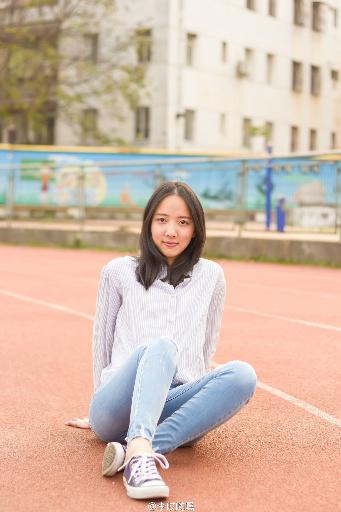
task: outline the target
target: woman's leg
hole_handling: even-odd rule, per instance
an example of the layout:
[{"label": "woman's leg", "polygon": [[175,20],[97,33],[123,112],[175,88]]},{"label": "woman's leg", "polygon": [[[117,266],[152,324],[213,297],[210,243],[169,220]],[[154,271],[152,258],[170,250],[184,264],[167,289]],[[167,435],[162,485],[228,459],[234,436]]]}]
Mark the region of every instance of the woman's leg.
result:
[{"label": "woman's leg", "polygon": [[172,340],[162,339],[153,342],[149,345],[140,346],[117,371],[112,377],[96,390],[89,407],[89,420],[91,428],[99,438],[106,442],[115,441],[124,442],[139,437],[143,437],[151,442],[154,436],[157,423],[163,410],[172,380],[176,370],[178,352],[175,344]]},{"label": "woman's leg", "polygon": [[156,430],[152,445],[155,452],[163,454],[173,451],[178,447],[191,441],[196,440],[228,420],[240,410],[250,399],[255,391],[257,378],[254,369],[247,363],[239,361],[233,361],[223,365],[194,382],[184,384],[170,390]]}]

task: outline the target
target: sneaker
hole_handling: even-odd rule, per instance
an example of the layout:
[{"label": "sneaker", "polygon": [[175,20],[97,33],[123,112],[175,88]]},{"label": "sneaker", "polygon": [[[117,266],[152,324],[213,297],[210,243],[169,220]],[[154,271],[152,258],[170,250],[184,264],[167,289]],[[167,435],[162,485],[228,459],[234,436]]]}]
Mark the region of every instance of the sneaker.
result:
[{"label": "sneaker", "polygon": [[120,469],[124,468],[123,478],[123,482],[127,491],[128,496],[135,499],[144,499],[169,496],[169,489],[158,473],[155,463],[155,461],[159,462],[163,469],[169,469],[169,463],[163,455],[153,452],[155,453],[141,453],[134,456],[124,463]]},{"label": "sneaker", "polygon": [[111,442],[107,444],[103,457],[102,466],[102,475],[108,477],[115,475],[123,464],[125,459],[126,450],[126,446],[121,444],[117,442]]}]

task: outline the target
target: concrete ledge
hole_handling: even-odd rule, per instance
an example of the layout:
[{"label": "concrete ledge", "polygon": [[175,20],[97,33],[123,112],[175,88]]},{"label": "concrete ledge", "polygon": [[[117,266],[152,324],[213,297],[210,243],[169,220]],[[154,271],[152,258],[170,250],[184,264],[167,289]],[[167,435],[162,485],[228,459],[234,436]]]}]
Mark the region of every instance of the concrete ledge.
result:
[{"label": "concrete ledge", "polygon": [[91,247],[101,247],[110,249],[129,248],[138,248],[138,235],[124,230],[111,231],[90,231],[47,229],[0,228],[0,242],[19,244],[33,244],[56,245],[77,247],[83,245]]},{"label": "concrete ledge", "polygon": [[334,265],[341,265],[341,242],[314,241],[282,239],[284,240],[264,238],[227,238],[214,236],[207,239],[205,247],[206,251],[232,258],[259,259],[291,262],[291,261],[319,263]]},{"label": "concrete ledge", "polygon": [[[207,240],[205,246],[205,251],[218,257],[256,259],[290,262],[295,261],[334,265],[341,265],[341,242],[333,241],[299,240],[268,238],[267,236],[254,238],[245,236],[241,238],[208,233]],[[139,234],[125,229],[99,231],[101,230],[57,229],[46,228],[42,226],[38,228],[25,229],[24,227],[0,227],[0,242],[25,245],[35,244],[68,246],[69,247],[99,247],[109,249],[128,249],[137,250]]]}]

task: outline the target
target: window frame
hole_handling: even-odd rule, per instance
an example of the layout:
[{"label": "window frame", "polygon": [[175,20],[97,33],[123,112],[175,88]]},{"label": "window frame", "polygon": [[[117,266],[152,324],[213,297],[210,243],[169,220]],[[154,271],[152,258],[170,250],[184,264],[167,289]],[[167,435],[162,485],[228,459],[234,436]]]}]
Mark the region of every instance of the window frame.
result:
[{"label": "window frame", "polygon": [[256,0],[246,0],[246,4],[245,5],[246,9],[253,11],[256,11]]},{"label": "window frame", "polygon": [[294,0],[293,9],[293,25],[301,27],[305,26],[305,11],[304,6],[305,8],[304,0]]},{"label": "window frame", "polygon": [[243,118],[242,121],[242,147],[247,149],[251,149],[251,135],[252,119],[250,118]]},{"label": "window frame", "polygon": [[184,114],[184,140],[188,142],[193,142],[195,138],[195,124],[196,114],[195,110],[191,109],[185,109]]},{"label": "window frame", "polygon": [[[92,134],[97,131],[98,125],[98,118],[99,114],[98,109],[91,107],[82,110],[81,133],[81,143],[86,145],[91,144]],[[95,127],[88,130],[87,128],[91,123]],[[85,117],[88,116],[88,119]]]},{"label": "window frame", "polygon": [[300,131],[299,126],[295,125],[291,125],[290,130],[290,152],[293,153],[298,152],[299,150],[299,145]]},{"label": "window frame", "polygon": [[196,49],[198,37],[195,33],[188,32],[187,34],[186,32],[186,66],[191,67],[195,66],[196,58]]},{"label": "window frame", "polygon": [[151,28],[140,28],[135,31],[136,43],[136,48],[137,62],[140,64],[147,64],[152,61],[153,47],[152,49],[153,41],[153,33]]},{"label": "window frame", "polygon": [[324,6],[323,2],[319,1],[314,2],[312,3],[311,20],[311,27],[314,32],[324,32],[325,28],[325,23]]},{"label": "window frame", "polygon": [[291,87],[292,91],[296,93],[300,93],[303,92],[303,74],[304,76],[303,67],[303,63],[298,61],[292,61],[292,82]]},{"label": "window frame", "polygon": [[88,54],[85,55],[85,59],[89,62],[95,64],[98,62],[99,42],[99,34],[97,33],[85,33],[87,34],[83,34],[83,41],[89,43],[89,50]]},{"label": "window frame", "polygon": [[149,106],[143,105],[139,105],[135,110],[135,124],[134,128],[135,140],[140,141],[146,141],[150,139],[151,127],[151,110]]},{"label": "window frame", "polygon": [[274,80],[275,57],[275,55],[271,53],[267,53],[266,56],[266,83],[269,84],[273,84]]},{"label": "window frame", "polygon": [[317,129],[313,128],[312,127],[309,131],[309,151],[316,151],[317,149],[317,138],[318,134]]},{"label": "window frame", "polygon": [[228,60],[228,44],[226,41],[222,41],[221,44],[221,62],[224,64],[226,64]]},{"label": "window frame", "polygon": [[321,68],[320,66],[312,65],[310,67],[310,91],[311,95],[316,96],[320,96],[321,94],[322,85]]},{"label": "window frame", "polygon": [[277,14],[277,5],[276,0],[268,0],[268,15],[275,18]]}]

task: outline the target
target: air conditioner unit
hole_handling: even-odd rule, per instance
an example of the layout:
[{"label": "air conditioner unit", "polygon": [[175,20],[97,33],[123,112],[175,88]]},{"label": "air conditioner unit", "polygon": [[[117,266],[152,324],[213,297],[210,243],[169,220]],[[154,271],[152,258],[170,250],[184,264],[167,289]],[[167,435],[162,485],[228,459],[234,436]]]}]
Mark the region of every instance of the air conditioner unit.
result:
[{"label": "air conditioner unit", "polygon": [[249,76],[250,72],[249,68],[246,62],[244,61],[238,61],[236,67],[236,75],[239,77],[245,77]]}]

